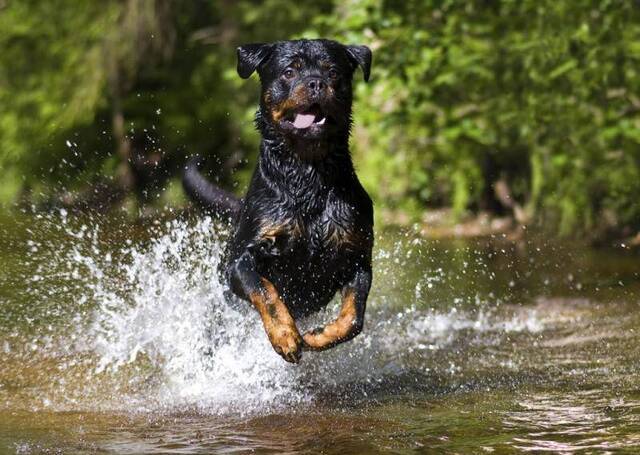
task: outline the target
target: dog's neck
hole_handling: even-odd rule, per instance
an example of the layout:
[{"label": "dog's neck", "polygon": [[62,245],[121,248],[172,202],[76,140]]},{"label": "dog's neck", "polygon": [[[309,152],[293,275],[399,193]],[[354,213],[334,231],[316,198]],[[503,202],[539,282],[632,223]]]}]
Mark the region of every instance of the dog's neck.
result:
[{"label": "dog's neck", "polygon": [[348,132],[338,136],[333,135],[326,140],[310,142],[300,142],[296,143],[283,136],[272,127],[263,123],[259,127],[263,136],[260,149],[259,169],[264,179],[271,185],[294,199],[314,201],[321,205],[327,193],[326,188],[345,185],[354,173],[348,146]]},{"label": "dog's neck", "polygon": [[[314,144],[313,147],[323,147],[323,150],[303,150],[295,149],[289,141],[278,139],[273,139],[264,137],[260,149],[260,162],[268,176],[280,180],[284,187],[299,184],[303,187],[312,185],[316,181],[320,184],[331,185],[352,169],[351,159],[346,141],[341,143],[329,141],[323,144]],[[302,144],[298,145],[302,147],[306,145]]]}]

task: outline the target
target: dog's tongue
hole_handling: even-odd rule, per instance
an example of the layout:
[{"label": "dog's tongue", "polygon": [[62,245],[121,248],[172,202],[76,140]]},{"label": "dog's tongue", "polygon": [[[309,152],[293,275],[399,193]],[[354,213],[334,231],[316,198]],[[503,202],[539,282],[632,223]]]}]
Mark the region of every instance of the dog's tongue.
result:
[{"label": "dog's tongue", "polygon": [[293,124],[294,128],[302,129],[310,127],[313,123],[315,119],[315,115],[306,113],[298,113],[295,117]]}]

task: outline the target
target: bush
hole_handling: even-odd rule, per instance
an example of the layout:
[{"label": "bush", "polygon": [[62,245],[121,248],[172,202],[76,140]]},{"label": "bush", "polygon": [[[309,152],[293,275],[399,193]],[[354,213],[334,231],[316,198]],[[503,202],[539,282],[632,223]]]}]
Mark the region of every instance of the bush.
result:
[{"label": "bush", "polygon": [[[235,76],[234,46],[245,42],[320,36],[369,45],[375,52],[372,82],[356,84],[356,123],[352,143],[360,176],[379,207],[405,211],[416,219],[429,207],[453,207],[456,214],[482,210],[500,213],[507,209],[494,193],[495,182],[506,182],[514,198],[537,222],[562,234],[599,230],[603,225],[640,230],[640,22],[638,2],[606,0],[396,1],[369,0],[323,1],[298,6],[284,0],[180,3],[169,0],[106,1],[101,9],[68,1],[12,1],[0,17],[0,102],[10,107],[0,114],[1,166],[8,175],[24,174],[24,184],[82,185],[101,173],[118,173],[118,135],[113,132],[113,118],[118,109],[126,120],[125,136],[151,132],[151,141],[167,158],[174,176],[185,156],[196,151],[209,156],[220,182],[232,186],[232,171],[245,182],[256,154],[257,136],[251,123],[258,85]],[[142,31],[154,30],[162,45],[156,46]],[[114,74],[126,79],[114,90]],[[131,7],[137,15],[123,14]],[[53,166],[61,172],[47,172]]]}]

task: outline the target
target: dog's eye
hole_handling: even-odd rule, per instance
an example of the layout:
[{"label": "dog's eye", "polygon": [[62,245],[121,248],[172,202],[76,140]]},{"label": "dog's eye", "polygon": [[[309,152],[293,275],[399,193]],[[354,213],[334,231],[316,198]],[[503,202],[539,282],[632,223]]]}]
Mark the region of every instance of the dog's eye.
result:
[{"label": "dog's eye", "polygon": [[290,79],[294,77],[295,76],[295,72],[292,68],[288,68],[283,72],[283,76],[288,79]]},{"label": "dog's eye", "polygon": [[338,77],[338,72],[333,68],[328,71],[328,76],[332,79],[337,79]]}]

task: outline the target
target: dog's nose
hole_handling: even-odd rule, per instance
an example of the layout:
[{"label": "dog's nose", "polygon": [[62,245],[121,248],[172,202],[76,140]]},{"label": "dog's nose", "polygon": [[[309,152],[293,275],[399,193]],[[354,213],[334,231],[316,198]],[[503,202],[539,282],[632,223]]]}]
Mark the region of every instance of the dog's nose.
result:
[{"label": "dog's nose", "polygon": [[313,92],[318,93],[326,89],[326,84],[322,79],[318,78],[312,78],[307,81],[307,87]]}]

